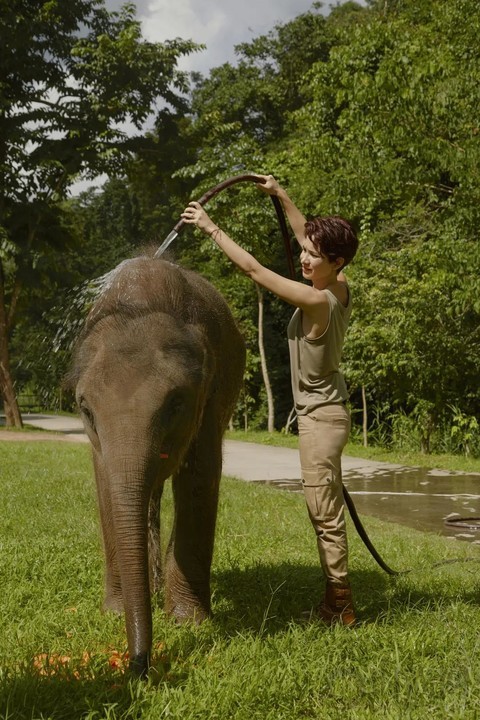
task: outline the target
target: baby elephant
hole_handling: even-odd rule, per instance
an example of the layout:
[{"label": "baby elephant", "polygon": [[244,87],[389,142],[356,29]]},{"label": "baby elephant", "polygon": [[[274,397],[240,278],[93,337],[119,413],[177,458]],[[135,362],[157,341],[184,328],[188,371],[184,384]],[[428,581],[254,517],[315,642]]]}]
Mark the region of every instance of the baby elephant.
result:
[{"label": "baby elephant", "polygon": [[[158,592],[163,577],[166,611],[178,620],[202,621],[210,612],[210,576],[222,459],[222,437],[231,416],[243,378],[245,345],[224,299],[204,278],[167,261],[150,257],[140,257],[123,262],[108,277],[90,312],[75,352],[71,380],[92,449],[106,562],[106,608],[125,613],[131,671],[140,677],[148,672],[152,635],[151,592]],[[174,522],[163,571],[160,556],[160,503],[164,481],[172,475],[175,510]]]}]

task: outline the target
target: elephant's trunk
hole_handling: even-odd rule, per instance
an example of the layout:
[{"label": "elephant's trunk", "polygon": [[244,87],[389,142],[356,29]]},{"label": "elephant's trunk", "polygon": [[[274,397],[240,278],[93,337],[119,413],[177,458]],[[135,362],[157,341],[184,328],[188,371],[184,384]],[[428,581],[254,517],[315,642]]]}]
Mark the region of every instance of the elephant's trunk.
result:
[{"label": "elephant's trunk", "polygon": [[118,568],[119,568],[125,614],[127,637],[131,671],[137,676],[142,677],[148,673],[152,640],[152,616],[149,584],[148,555],[148,514],[149,490],[146,486],[144,473],[124,471],[111,474],[111,500]]}]

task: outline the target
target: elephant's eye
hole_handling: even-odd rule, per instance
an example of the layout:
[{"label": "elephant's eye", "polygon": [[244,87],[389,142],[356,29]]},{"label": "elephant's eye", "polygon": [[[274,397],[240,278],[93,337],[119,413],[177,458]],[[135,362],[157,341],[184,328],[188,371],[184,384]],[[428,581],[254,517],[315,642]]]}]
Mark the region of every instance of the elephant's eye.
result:
[{"label": "elephant's eye", "polygon": [[92,412],[88,407],[83,400],[80,403],[80,411],[82,415],[84,420],[94,431],[96,430],[95,425],[95,420],[94,416]]},{"label": "elephant's eye", "polygon": [[162,415],[163,419],[167,421],[172,420],[181,413],[185,406],[185,401],[183,397],[176,393],[170,396],[165,403],[164,407],[162,411]]}]

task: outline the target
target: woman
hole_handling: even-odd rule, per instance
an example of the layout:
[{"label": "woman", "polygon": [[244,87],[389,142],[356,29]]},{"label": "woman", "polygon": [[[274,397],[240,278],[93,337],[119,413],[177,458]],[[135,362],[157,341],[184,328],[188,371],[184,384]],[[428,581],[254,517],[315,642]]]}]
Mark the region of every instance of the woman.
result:
[{"label": "woman", "polygon": [[308,222],[273,176],[261,176],[266,183],[257,185],[261,190],[280,199],[301,249],[300,257],[303,279],[310,281],[310,285],[283,277],[263,266],[216,225],[197,202],[190,202],[182,215],[183,221],[195,225],[212,238],[232,262],[253,280],[296,308],[288,327],[292,387],[299,428],[299,445],[303,489],[310,518],[316,533],[319,555],[326,582],[325,598],[314,613],[328,624],[338,623],[349,626],[356,623],[348,574],[348,555],[341,473],[341,454],[349,436],[350,416],[346,404],[348,394],[339,366],[344,337],[351,312],[351,298],[343,269],[353,258],[359,244],[350,223],[339,217],[315,218]]}]

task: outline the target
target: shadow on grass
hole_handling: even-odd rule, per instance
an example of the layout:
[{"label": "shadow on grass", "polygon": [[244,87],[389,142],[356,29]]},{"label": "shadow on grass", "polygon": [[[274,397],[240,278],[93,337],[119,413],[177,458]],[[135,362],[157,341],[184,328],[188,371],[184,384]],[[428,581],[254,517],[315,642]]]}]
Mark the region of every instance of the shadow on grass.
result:
[{"label": "shadow on grass", "polygon": [[[303,623],[302,613],[316,605],[323,595],[323,581],[317,565],[300,566],[291,563],[259,564],[245,569],[231,569],[215,572],[212,578],[214,617],[206,634],[192,626],[183,636],[175,650],[182,672],[170,671],[168,663],[161,664],[154,654],[153,662],[157,675],[153,679],[154,686],[183,686],[193,666],[188,661],[188,655],[200,646],[206,654],[210,645],[220,638],[228,641],[241,635],[257,636],[282,634]],[[128,675],[107,671],[100,658],[95,665],[80,668],[76,673],[74,667],[47,677],[40,675],[30,666],[14,671],[0,671],[0,717],[4,720],[30,720],[35,717],[51,720],[73,720],[77,718],[141,718],[145,705],[145,684],[129,682]],[[479,604],[478,589],[462,588],[457,582],[438,593],[439,581],[432,590],[424,592],[407,578],[415,575],[404,575],[399,578],[388,576],[379,569],[352,571],[351,580],[359,622],[362,626],[376,623],[393,624],[411,611],[430,613],[451,603]],[[156,635],[163,633],[157,624],[163,615],[155,612]],[[319,624],[319,631],[327,633],[329,629]]]},{"label": "shadow on grass", "polygon": [[131,718],[140,717],[140,714],[130,714],[133,702],[131,689],[127,682],[114,686],[114,679],[78,679],[64,674],[52,677],[39,677],[32,674],[27,671],[10,676],[7,674],[0,685],[0,717],[4,720],[30,720],[34,718],[48,718],[48,720],[74,720],[87,716],[105,718],[109,708],[115,707],[115,717],[127,716]]},{"label": "shadow on grass", "polygon": [[[260,564],[241,571],[229,570],[215,573],[212,579],[217,606],[214,619],[224,630],[228,637],[242,631],[272,634],[285,631],[290,625],[304,622],[305,613],[319,604],[323,597],[324,583],[318,566],[302,566],[286,563],[268,565]],[[415,578],[416,572],[391,577],[379,569],[354,571],[350,573],[354,602],[359,623],[370,624],[388,616],[393,622],[396,616],[404,616],[413,606],[417,610],[433,611],[438,607],[443,607],[450,602],[461,602],[474,605],[480,605],[478,590],[463,588],[459,591],[457,582],[451,587],[444,585],[438,591],[438,581],[430,590],[417,589]],[[480,579],[480,565],[477,572]]]}]

